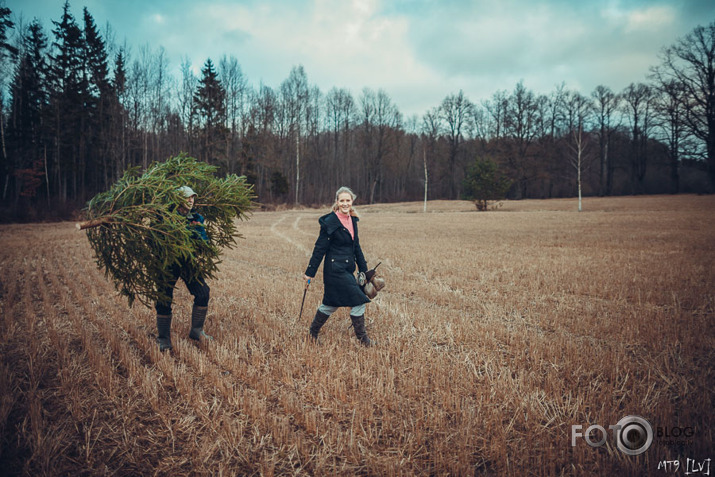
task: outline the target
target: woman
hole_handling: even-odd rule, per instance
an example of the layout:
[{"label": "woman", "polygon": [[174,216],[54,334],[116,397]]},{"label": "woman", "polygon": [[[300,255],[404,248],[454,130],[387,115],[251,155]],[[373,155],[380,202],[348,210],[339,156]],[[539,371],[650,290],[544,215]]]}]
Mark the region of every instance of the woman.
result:
[{"label": "woman", "polygon": [[366,305],[370,300],[361,289],[353,275],[356,267],[361,272],[367,272],[367,264],[360,246],[357,227],[358,217],[352,206],[356,196],[348,187],[342,187],[337,190],[332,212],[319,218],[320,233],[304,276],[307,287],[316,274],[321,262],[325,256],[323,270],[324,292],[323,299],[310,326],[309,333],[313,340],[317,340],[319,332],[331,314],[340,307],[351,307],[350,315],[356,336],[362,345],[371,346],[375,344],[367,335],[364,318]]},{"label": "woman", "polygon": [[[169,270],[171,276],[168,282],[164,284],[164,294],[168,297],[168,301],[160,301],[155,304],[158,336],[157,340],[160,351],[171,350],[172,346],[170,335],[172,316],[172,306],[174,287],[180,277],[184,281],[189,291],[194,297],[189,338],[196,340],[204,339],[209,340],[214,339],[205,333],[203,329],[207,313],[210,294],[210,288],[202,277],[192,277],[191,263],[187,260],[181,263],[172,265]],[[204,225],[204,217],[195,211],[194,204],[197,195],[189,186],[183,186],[178,189],[185,198],[185,205],[176,208],[176,212],[186,219],[187,227],[192,231],[193,239],[207,241],[208,237]]]}]

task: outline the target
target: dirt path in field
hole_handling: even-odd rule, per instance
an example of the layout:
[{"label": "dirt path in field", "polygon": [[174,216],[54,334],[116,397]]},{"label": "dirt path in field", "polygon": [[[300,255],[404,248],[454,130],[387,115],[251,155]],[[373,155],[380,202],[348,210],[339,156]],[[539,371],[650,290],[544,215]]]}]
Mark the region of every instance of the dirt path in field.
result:
[{"label": "dirt path in field", "polygon": [[[272,233],[284,240],[302,252],[309,258],[311,254],[311,251],[300,243],[296,241],[284,233],[279,231],[278,227],[292,214],[286,213],[276,219],[271,226],[270,229]],[[298,223],[302,217],[296,217],[292,227],[296,231],[300,231],[298,228]]]}]

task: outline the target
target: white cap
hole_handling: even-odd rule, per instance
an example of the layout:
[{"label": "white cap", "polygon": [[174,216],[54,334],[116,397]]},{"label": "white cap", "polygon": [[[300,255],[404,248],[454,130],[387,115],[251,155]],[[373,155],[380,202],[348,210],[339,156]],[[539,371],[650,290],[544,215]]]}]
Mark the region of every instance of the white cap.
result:
[{"label": "white cap", "polygon": [[193,196],[197,196],[197,195],[190,186],[183,186],[178,189],[178,190],[184,197],[188,198]]}]

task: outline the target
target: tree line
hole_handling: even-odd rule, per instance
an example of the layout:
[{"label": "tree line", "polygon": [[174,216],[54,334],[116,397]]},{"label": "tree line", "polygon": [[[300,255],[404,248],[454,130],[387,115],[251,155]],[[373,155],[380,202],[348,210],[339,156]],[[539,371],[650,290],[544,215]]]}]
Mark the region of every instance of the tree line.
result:
[{"label": "tree line", "polygon": [[216,64],[208,58],[197,76],[187,58],[181,61],[180,78],[172,77],[164,48],[116,46],[108,30],[102,35],[87,7],[78,21],[66,1],[49,34],[37,19],[26,25],[14,25],[11,9],[0,7],[0,177],[5,217],[32,218],[44,211],[66,213],[83,206],[94,194],[109,189],[128,167],[144,167],[184,152],[225,172],[245,175],[263,204],[325,204],[339,185],[351,185],[366,203],[431,199],[458,199],[463,197],[468,173],[478,161],[491,161],[511,183],[507,196],[515,199],[575,196],[581,189],[585,195],[697,192],[715,191],[715,22],[696,28],[663,51],[646,79],[617,92],[602,84],[586,95],[559,84],[550,94],[536,94],[520,82],[511,90],[498,90],[488,99],[475,104],[461,91],[450,94],[421,116],[405,117],[385,91],[365,88],[356,96],[348,89],[335,87],[326,92],[311,83],[303,66],[294,66],[280,86],[251,86],[236,57],[223,55]]}]

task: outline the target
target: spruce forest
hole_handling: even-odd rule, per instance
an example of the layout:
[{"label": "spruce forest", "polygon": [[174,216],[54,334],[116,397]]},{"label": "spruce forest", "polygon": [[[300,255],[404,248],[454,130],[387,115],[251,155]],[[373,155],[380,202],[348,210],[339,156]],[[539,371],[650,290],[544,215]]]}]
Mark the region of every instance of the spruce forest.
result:
[{"label": "spruce forest", "polygon": [[698,27],[672,45],[663,45],[660,60],[646,77],[618,92],[603,84],[589,93],[574,91],[563,83],[548,94],[537,94],[521,81],[509,89],[498,89],[487,100],[471,101],[463,91],[454,92],[420,116],[405,117],[384,89],[353,91],[338,87],[325,91],[312,84],[304,67],[296,64],[281,84],[253,86],[231,51],[216,59],[207,58],[197,75],[185,59],[178,78],[171,75],[171,60],[160,45],[117,45],[107,41],[87,7],[77,19],[66,2],[48,31],[39,19],[16,25],[16,12],[0,7],[1,114],[0,183],[3,201],[3,221],[69,217],[97,193],[108,189],[130,166],[143,168],[183,152],[218,168],[222,173],[245,175],[261,204],[315,205],[330,202],[337,185],[350,184],[367,203],[468,198],[465,181],[477,161],[493,162],[508,181],[507,199],[574,197],[580,189],[584,195],[610,195],[713,192],[715,178],[715,22]]}]

